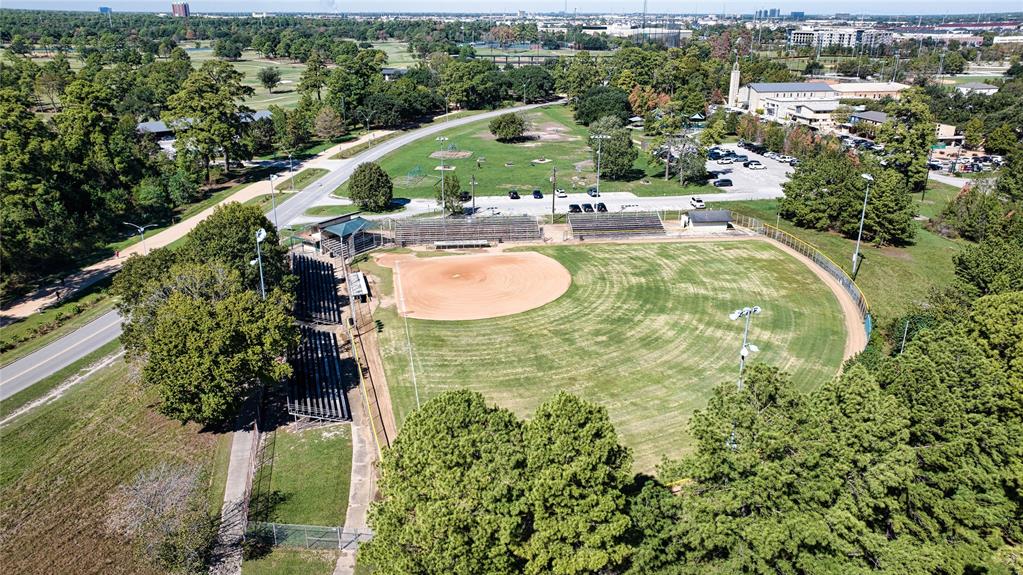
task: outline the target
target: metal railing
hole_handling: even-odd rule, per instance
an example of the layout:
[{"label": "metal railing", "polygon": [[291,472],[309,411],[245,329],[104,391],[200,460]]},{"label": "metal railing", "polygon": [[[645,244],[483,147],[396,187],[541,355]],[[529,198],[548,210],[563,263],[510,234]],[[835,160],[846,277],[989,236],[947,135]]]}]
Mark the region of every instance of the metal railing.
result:
[{"label": "metal railing", "polygon": [[362,542],[369,541],[373,536],[373,532],[368,529],[350,529],[339,527],[287,524],[268,522],[249,522],[246,531],[246,539],[257,539],[268,545],[286,547],[295,547],[309,549],[338,549],[342,550],[357,548]]},{"label": "metal railing", "polygon": [[779,242],[796,251],[812,261],[836,280],[854,301],[864,325],[868,338],[872,330],[872,318],[867,300],[853,279],[836,263],[813,245],[787,232],[756,219],[732,210],[731,214],[735,225],[746,228],[759,234]]}]

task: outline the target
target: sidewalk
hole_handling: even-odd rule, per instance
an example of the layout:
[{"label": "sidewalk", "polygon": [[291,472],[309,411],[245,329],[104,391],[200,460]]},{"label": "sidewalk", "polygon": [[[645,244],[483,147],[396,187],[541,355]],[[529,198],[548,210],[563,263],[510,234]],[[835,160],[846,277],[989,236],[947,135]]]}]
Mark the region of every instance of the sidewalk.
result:
[{"label": "sidewalk", "polygon": [[[129,257],[136,254],[142,255],[147,251],[166,246],[185,236],[196,226],[211,215],[217,207],[232,202],[242,203],[269,192],[269,180],[262,180],[251,184],[233,194],[219,203],[146,239],[120,251],[120,257],[109,258],[86,267],[66,277],[62,285],[53,285],[41,288],[29,295],[17,300],[9,307],[0,311],[0,317],[10,320],[24,318],[57,302],[57,297],[59,293],[66,297],[97,282],[119,270],[123,262]],[[305,167],[316,166],[332,169],[337,168],[324,161],[343,149],[359,145],[369,140],[371,135],[376,139],[389,132],[379,131],[361,137],[355,140],[336,145],[298,166],[296,173]]]},{"label": "sidewalk", "polygon": [[[344,525],[344,529],[366,529],[369,507],[374,498],[376,490],[376,473],[377,453],[370,427],[369,417],[365,410],[360,391],[357,387],[349,390],[349,403],[352,414],[352,466],[347,511]],[[342,550],[332,575],[354,575],[355,569],[357,548]]]}]

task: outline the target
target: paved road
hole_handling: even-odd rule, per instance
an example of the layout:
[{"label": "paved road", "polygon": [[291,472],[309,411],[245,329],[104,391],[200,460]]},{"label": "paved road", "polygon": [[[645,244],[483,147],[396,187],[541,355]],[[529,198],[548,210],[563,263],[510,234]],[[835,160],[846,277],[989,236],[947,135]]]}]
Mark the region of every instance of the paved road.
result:
[{"label": "paved road", "polygon": [[[79,329],[0,369],[0,400],[5,399],[79,360],[108,342],[120,336],[121,330],[121,319],[118,313],[112,310]],[[503,113],[526,110],[548,104],[537,104],[509,109],[503,109],[435,124],[404,134],[356,155],[345,165],[324,177],[277,208],[277,216],[280,222],[287,222],[298,217],[318,201],[327,196],[347,179],[359,163],[375,160],[405,144],[449,128],[489,118]]]},{"label": "paved road", "polygon": [[301,215],[311,207],[320,203],[349,178],[356,167],[363,162],[375,161],[409,143],[424,137],[455,127],[491,118],[505,113],[522,111],[563,102],[559,101],[532,105],[501,109],[485,113],[458,118],[430,125],[395,137],[358,154],[339,167],[315,182],[277,209],[278,221],[283,225],[287,223],[304,221]]},{"label": "paved road", "polygon": [[4,400],[43,379],[72,364],[120,335],[121,331],[121,320],[116,311],[110,311],[74,332],[57,340],[35,352],[8,365],[0,368],[0,400]]}]

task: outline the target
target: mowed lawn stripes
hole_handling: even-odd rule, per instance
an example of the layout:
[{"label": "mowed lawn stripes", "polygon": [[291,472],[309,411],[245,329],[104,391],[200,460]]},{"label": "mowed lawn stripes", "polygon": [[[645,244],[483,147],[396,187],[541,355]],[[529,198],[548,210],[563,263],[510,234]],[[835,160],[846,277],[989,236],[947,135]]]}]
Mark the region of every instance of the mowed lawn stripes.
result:
[{"label": "mowed lawn stripes", "polygon": [[[495,402],[525,416],[560,389],[606,406],[625,444],[633,449],[638,469],[651,471],[664,455],[676,458],[689,448],[688,421],[694,410],[704,406],[714,384],[735,384],[743,324],[728,318],[729,312],[747,305],[762,305],[764,312],[754,318],[749,338],[762,349],[751,360],[779,366],[790,372],[801,389],[808,390],[837,374],[846,337],[836,296],[803,264],[763,241],[736,241],[711,243],[663,243],[541,247],[534,250],[559,260],[572,273],[573,285],[560,299],[532,311],[493,319],[457,322],[408,319],[421,399],[426,400],[446,390],[467,388],[479,391]],[[381,346],[399,422],[415,406],[409,367],[408,348],[400,318],[392,306],[377,310],[382,323]]]}]

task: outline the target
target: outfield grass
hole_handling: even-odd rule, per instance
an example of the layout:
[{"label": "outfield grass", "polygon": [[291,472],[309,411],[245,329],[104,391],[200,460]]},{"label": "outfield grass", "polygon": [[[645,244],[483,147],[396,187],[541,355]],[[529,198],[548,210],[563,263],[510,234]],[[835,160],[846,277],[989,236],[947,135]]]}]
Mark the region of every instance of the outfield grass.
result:
[{"label": "outfield grass", "polygon": [[152,412],[157,394],[137,389],[126,365],[119,361],[69,390],[63,397],[29,412],[0,430],[0,513],[3,535],[0,539],[0,559],[4,572],[25,575],[63,573],[146,574],[155,571],[138,563],[130,546],[107,531],[108,497],[117,487],[134,479],[139,472],[164,462],[198,467],[210,477],[214,477],[218,434],[200,432],[199,425],[183,425]]},{"label": "outfield grass", "polygon": [[[805,265],[763,241],[728,241],[715,243],[658,243],[544,247],[534,250],[558,259],[573,274],[570,290],[554,302],[525,313],[479,321],[433,321],[409,319],[420,396],[425,400],[450,389],[471,388],[524,417],[560,389],[606,406],[625,444],[633,449],[638,470],[651,471],[663,456],[677,457],[689,449],[688,420],[694,410],[704,406],[714,385],[734,385],[743,326],[727,318],[735,308],[760,304],[765,311],[753,320],[749,338],[762,349],[752,360],[779,366],[791,373],[799,389],[810,390],[835,375],[841,364],[846,333],[836,297]],[[377,309],[373,317],[383,323],[380,344],[395,412],[400,423],[416,405],[403,322],[392,305]],[[366,265],[362,269],[379,273],[380,266]],[[381,294],[394,293],[389,286]]]},{"label": "outfield grass", "polygon": [[[286,427],[276,430],[270,492],[279,494],[283,500],[272,509],[269,520],[282,523],[333,526],[344,525],[348,501],[352,457],[351,430],[348,424],[336,424],[295,431]],[[265,468],[260,470],[260,474],[271,472]]]},{"label": "outfield grass", "polygon": [[[863,251],[864,259],[856,281],[866,297],[877,323],[892,319],[909,310],[914,304],[924,302],[932,290],[950,284],[954,278],[952,259],[965,243],[961,240],[951,240],[930,232],[919,223],[914,223],[918,227],[915,242],[909,246],[877,248],[866,243]],[[851,273],[851,259],[856,241],[831,232],[821,232],[797,227],[785,220],[778,220],[778,200],[762,200],[743,202],[723,202],[714,206],[752,216],[786,231],[815,246],[844,269],[847,273]],[[958,191],[956,187],[930,181],[925,199],[921,202],[918,195],[914,196],[918,214],[930,217],[941,212],[948,200]]]},{"label": "outfield grass", "polygon": [[[395,196],[413,198],[432,198],[441,173],[436,169],[443,161],[429,156],[433,153],[453,147],[459,151],[472,153],[468,158],[443,160],[445,165],[453,166],[463,189],[470,188],[470,177],[476,175],[478,196],[504,195],[513,188],[527,193],[537,187],[548,193],[553,169],[557,169],[559,187],[580,192],[596,181],[586,128],[575,123],[570,109],[564,106],[550,106],[523,113],[531,132],[542,134],[540,138],[511,143],[498,142],[489,132],[487,121],[476,122],[446,130],[433,138],[425,138],[409,144],[386,156],[379,163],[395,182]],[[703,194],[718,193],[717,189],[710,185],[681,187],[676,181],[663,181],[663,167],[649,164],[641,152],[629,177],[621,181],[602,179],[601,190],[609,192],[625,191],[641,196]],[[347,188],[342,186],[334,193],[345,196]],[[533,160],[551,160],[542,164]]]},{"label": "outfield grass", "polygon": [[328,551],[297,549],[276,548],[267,555],[258,559],[244,561],[242,565],[242,575],[330,575],[334,570],[338,555],[337,551]]}]

